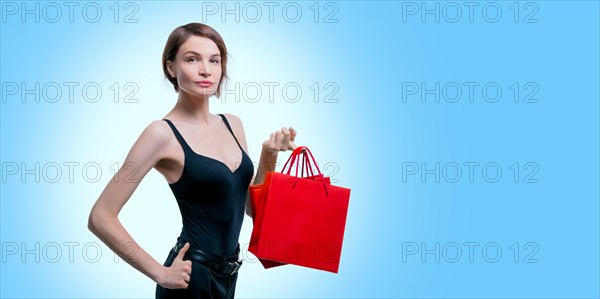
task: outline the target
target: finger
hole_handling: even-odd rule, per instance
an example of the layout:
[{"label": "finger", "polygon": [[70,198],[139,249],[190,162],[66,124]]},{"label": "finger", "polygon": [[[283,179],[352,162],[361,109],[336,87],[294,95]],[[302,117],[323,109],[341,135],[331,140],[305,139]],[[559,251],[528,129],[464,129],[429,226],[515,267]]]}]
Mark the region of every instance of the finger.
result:
[{"label": "finger", "polygon": [[282,141],[284,137],[283,133],[281,131],[277,131],[275,134],[275,139],[273,144],[277,150],[280,150],[281,148]]},{"label": "finger", "polygon": [[176,257],[176,259],[181,260],[183,260],[183,258],[189,247],[190,246],[189,243],[186,243],[181,249]]},{"label": "finger", "polygon": [[291,127],[289,127],[290,133],[290,141],[294,141],[297,134],[297,131],[295,130]]},{"label": "finger", "polygon": [[298,147],[297,146],[294,141],[297,134],[297,131],[293,129],[294,128],[290,126],[289,129],[290,133],[290,137],[289,142],[288,149],[293,150],[294,150]]},{"label": "finger", "polygon": [[184,266],[182,268],[184,272],[185,273],[189,275],[191,274],[192,269],[192,265],[190,260],[185,260],[184,262],[183,260]]},{"label": "finger", "polygon": [[288,128],[283,127],[282,130],[283,135],[282,144],[281,150],[287,150],[289,146],[288,145],[290,141],[291,135],[291,134]]}]

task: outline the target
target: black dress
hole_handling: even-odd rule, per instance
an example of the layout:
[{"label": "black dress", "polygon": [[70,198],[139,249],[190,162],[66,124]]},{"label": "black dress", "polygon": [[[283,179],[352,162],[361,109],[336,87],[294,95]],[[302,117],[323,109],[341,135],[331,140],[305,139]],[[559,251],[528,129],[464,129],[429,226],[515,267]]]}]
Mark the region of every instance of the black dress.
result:
[{"label": "black dress", "polygon": [[[239,249],[239,236],[245,212],[245,201],[250,181],[254,173],[254,165],[237,140],[225,116],[219,114],[238,145],[242,154],[242,161],[233,172],[222,162],[212,158],[195,153],[187,143],[171,121],[167,119],[163,119],[169,124],[184,151],[184,162],[183,173],[178,181],[169,185],[177,201],[182,217],[183,226],[180,236],[176,239],[180,243],[190,242],[190,249],[198,249],[211,254],[231,259],[237,256]],[[234,298],[237,274],[221,274],[205,264],[192,261],[192,270],[189,284],[187,289],[166,289],[157,284],[156,291],[156,298]],[[163,266],[170,266],[179,251],[171,250]]]}]

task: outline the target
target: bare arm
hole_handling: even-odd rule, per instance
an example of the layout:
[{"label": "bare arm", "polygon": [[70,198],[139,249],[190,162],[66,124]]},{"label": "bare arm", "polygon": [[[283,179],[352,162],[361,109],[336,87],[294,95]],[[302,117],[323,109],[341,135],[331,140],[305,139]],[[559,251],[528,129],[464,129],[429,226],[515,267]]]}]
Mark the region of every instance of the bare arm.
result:
[{"label": "bare arm", "polygon": [[137,244],[133,238],[126,230],[118,219],[118,215],[124,205],[129,199],[144,177],[164,155],[164,151],[169,140],[169,132],[161,121],[154,121],[143,131],[130,150],[122,166],[112,179],[110,180],[92,208],[88,220],[88,228],[104,243],[128,263],[160,285],[170,288],[187,288],[191,271],[191,261],[174,262],[170,270],[158,262]]},{"label": "bare arm", "polygon": [[[257,185],[263,183],[267,172],[271,171],[275,171],[275,169],[277,158],[277,152],[273,153],[269,153],[263,150],[260,157],[259,164],[257,171],[253,178],[253,179],[250,185]],[[252,210],[250,200],[250,192],[248,192],[246,198],[246,214],[252,218]]]}]

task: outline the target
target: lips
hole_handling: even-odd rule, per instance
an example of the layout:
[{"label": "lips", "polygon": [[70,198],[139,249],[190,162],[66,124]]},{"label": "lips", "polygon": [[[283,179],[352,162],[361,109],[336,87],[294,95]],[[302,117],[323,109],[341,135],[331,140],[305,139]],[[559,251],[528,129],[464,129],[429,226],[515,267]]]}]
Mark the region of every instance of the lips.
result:
[{"label": "lips", "polygon": [[213,83],[210,81],[205,80],[201,81],[195,82],[199,85],[203,87],[208,87],[212,86]]}]

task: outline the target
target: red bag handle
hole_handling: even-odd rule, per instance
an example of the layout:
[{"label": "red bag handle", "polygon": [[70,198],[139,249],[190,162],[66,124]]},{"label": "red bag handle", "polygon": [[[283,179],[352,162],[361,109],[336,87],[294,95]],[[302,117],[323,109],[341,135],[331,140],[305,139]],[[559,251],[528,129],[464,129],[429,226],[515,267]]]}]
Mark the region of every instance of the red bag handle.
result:
[{"label": "red bag handle", "polygon": [[[307,147],[299,146],[298,146],[292,153],[286,162],[282,169],[281,173],[290,174],[291,168],[295,163],[296,161],[297,156],[299,155],[301,150],[302,150]],[[288,165],[289,162],[291,161],[290,167],[287,172],[288,173],[285,173],[285,170]]]},{"label": "red bag handle", "polygon": [[[295,164],[296,168],[296,171],[295,176],[298,177],[298,170],[299,166],[303,166],[302,167],[301,177],[304,177],[304,169],[305,163],[308,167],[310,162],[306,160],[306,152],[307,148],[304,146],[298,146],[292,153],[286,162],[281,172],[282,173],[289,175],[291,175],[291,169]],[[303,159],[304,157],[302,164],[300,162],[300,158],[299,158],[303,153]],[[287,168],[289,162],[290,167],[288,168]],[[288,172],[285,172],[286,167]],[[312,174],[312,170],[311,168],[311,172]]]},{"label": "red bag handle", "polygon": [[311,166],[307,155],[306,152],[304,152],[303,157],[303,161],[304,163],[302,165],[302,175],[304,178],[304,166],[306,166],[307,170],[307,176],[314,176],[314,173]]},{"label": "red bag handle", "polygon": [[[304,154],[300,153],[297,155],[302,157],[302,163],[298,162],[298,164],[296,167],[296,177],[298,177],[298,167],[301,166],[302,166],[301,172],[301,176],[299,177],[306,177],[309,175],[313,175],[314,177],[314,174],[311,167],[309,159],[307,157],[306,151],[304,151]],[[304,171],[305,165],[307,169],[306,176],[305,175],[305,169]],[[300,161],[300,158],[298,158],[298,161]]]},{"label": "red bag handle", "polygon": [[[318,172],[319,176],[323,176],[321,172],[311,151],[305,146],[298,146],[292,153],[286,162],[281,172],[283,174],[289,163],[290,166],[285,174],[290,175],[291,168],[296,162],[297,158],[299,164],[299,156],[302,155],[303,159],[302,168],[305,164],[313,176],[314,174],[312,171],[310,160],[314,163],[314,165]],[[326,183],[324,179],[321,180],[325,190],[327,196],[328,194],[328,188]],[[292,186],[294,187],[301,177],[298,177],[298,166],[296,166],[296,175],[297,179]],[[302,169],[301,175],[304,175],[304,169]],[[311,159],[308,159],[309,155]]]},{"label": "red bag handle", "polygon": [[304,173],[304,167],[306,166],[307,169],[306,176],[315,176],[315,175],[311,166],[310,160],[305,150],[304,153],[302,155],[303,160],[302,169],[301,174],[302,172],[302,177],[305,177]]},{"label": "red bag handle", "polygon": [[[319,176],[323,176],[320,170],[312,153],[307,147],[303,146],[301,146],[305,149],[304,154],[305,158],[306,157],[309,155],[313,162],[316,169],[317,169]],[[324,187],[326,194],[327,196],[328,194],[328,189],[327,184],[326,184],[324,179],[321,180],[321,181]],[[294,184],[293,186],[294,188],[297,182],[298,182],[300,178],[298,178]],[[310,162],[306,162],[309,163],[310,165]]]}]

